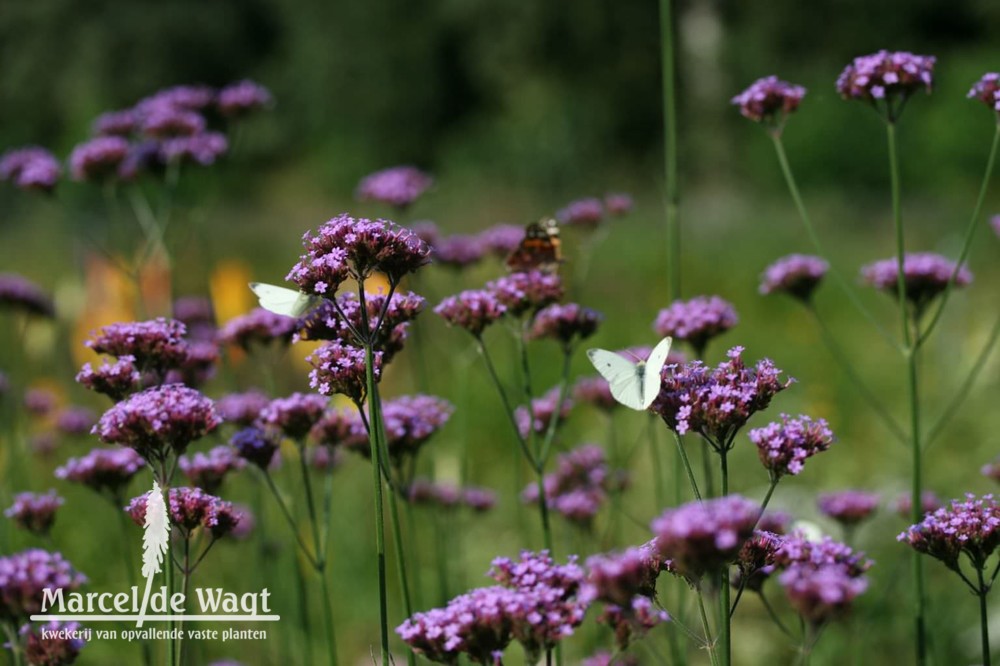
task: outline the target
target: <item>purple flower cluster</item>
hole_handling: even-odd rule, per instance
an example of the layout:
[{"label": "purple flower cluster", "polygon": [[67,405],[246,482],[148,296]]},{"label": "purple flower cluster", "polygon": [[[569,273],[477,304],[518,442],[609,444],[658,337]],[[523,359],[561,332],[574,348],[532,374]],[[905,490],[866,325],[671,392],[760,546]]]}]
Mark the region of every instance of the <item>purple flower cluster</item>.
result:
[{"label": "purple flower cluster", "polygon": [[823,494],[818,497],[817,504],[820,512],[847,527],[855,526],[871,517],[879,506],[880,498],[879,494],[856,490],[847,490],[838,492]]},{"label": "purple flower cluster", "polygon": [[[899,494],[892,504],[892,509],[901,517],[906,520],[912,519],[912,494],[908,492]],[[931,513],[943,507],[943,502],[933,491],[925,490],[921,493],[921,510],[924,515]]]},{"label": "purple flower cluster", "polygon": [[135,358],[130,355],[122,355],[113,363],[109,363],[107,359],[103,360],[101,365],[96,369],[88,362],[83,365],[80,372],[76,376],[76,381],[88,389],[107,396],[118,402],[139,389],[142,377],[135,363]]},{"label": "purple flower cluster", "polygon": [[580,378],[574,386],[572,394],[574,400],[590,404],[606,412],[613,411],[619,404],[611,393],[609,383],[600,375]]},{"label": "purple flower cluster", "polygon": [[787,116],[798,108],[806,93],[805,87],[786,82],[773,75],[755,81],[741,93],[732,98],[731,103],[739,107],[741,115],[753,121],[766,124],[779,130]]},{"label": "purple flower cluster", "polygon": [[80,631],[80,625],[75,622],[63,623],[56,621],[51,621],[40,625],[24,624],[19,631],[19,638],[23,645],[25,657],[28,663],[34,666],[68,666],[75,662],[86,642],[83,638],[70,637]]},{"label": "purple flower cluster", "polygon": [[[184,533],[185,538],[194,530],[201,527],[210,532],[213,538],[220,538],[231,533],[240,520],[240,513],[232,504],[206,492],[199,488],[180,487],[170,489],[168,493],[168,512],[171,522]],[[148,496],[144,494],[131,500],[128,506],[124,509],[135,523],[141,527],[145,521]]]},{"label": "purple flower cluster", "polygon": [[651,527],[656,536],[656,545],[661,556],[670,561],[677,572],[692,581],[696,581],[704,575],[717,572],[736,560],[743,543],[752,536],[760,511],[756,504],[738,495],[731,495],[721,498],[685,504],[678,508],[665,511],[661,516],[653,521]]},{"label": "purple flower cluster", "polygon": [[813,542],[799,536],[785,537],[781,546],[774,554],[775,563],[783,570],[778,579],[783,588],[790,603],[805,620],[817,625],[842,616],[848,612],[855,598],[867,591],[868,581],[864,574],[872,565],[871,561],[844,545],[826,537],[820,542]]},{"label": "purple flower cluster", "polygon": [[501,223],[492,226],[480,232],[479,239],[485,251],[501,259],[505,258],[519,246],[524,236],[524,227],[520,225]]},{"label": "purple flower cluster", "polygon": [[836,83],[837,92],[845,99],[853,99],[874,103],[879,100],[890,101],[897,98],[903,100],[922,88],[929,93],[932,87],[936,57],[916,55],[908,52],[891,52],[882,50],[873,54],[856,57],[841,73]]},{"label": "purple flower cluster", "polygon": [[83,457],[69,459],[63,466],[56,469],[55,476],[60,479],[82,484],[100,493],[105,494],[114,499],[119,497],[130,481],[144,466],[144,460],[133,449],[127,448],[103,449],[95,448]]},{"label": "purple flower cluster", "polygon": [[270,404],[270,397],[255,388],[242,393],[234,393],[223,396],[215,403],[217,413],[222,421],[242,426],[249,426],[256,422],[262,410]]},{"label": "purple flower cluster", "polygon": [[27,620],[29,615],[40,613],[42,606],[44,589],[54,589],[74,590],[87,581],[86,577],[74,570],[72,566],[61,554],[38,549],[30,549],[0,557],[0,621],[19,623]]},{"label": "purple flower cluster", "polygon": [[241,117],[270,106],[273,101],[270,91],[265,87],[251,80],[243,80],[229,84],[216,94],[216,108],[222,116],[229,118]]},{"label": "purple flower cluster", "polygon": [[659,624],[672,620],[666,611],[655,608],[652,600],[643,596],[635,596],[626,605],[607,604],[597,619],[598,623],[605,624],[611,627],[615,635],[615,643],[620,650],[626,650],[633,638],[644,635]]},{"label": "purple flower cluster", "polygon": [[70,155],[69,162],[71,178],[76,181],[98,180],[115,176],[124,160],[128,157],[130,150],[129,141],[119,136],[98,136],[76,146]]},{"label": "purple flower cluster", "polygon": [[444,509],[453,509],[461,506],[472,510],[477,513],[483,513],[492,509],[496,503],[496,493],[490,489],[476,486],[468,486],[461,488],[445,483],[434,483],[428,480],[419,478],[413,480],[407,489],[407,500],[414,505],[438,507]]},{"label": "purple flower cluster", "polygon": [[[590,528],[594,518],[607,499],[609,493],[621,491],[627,484],[627,473],[609,469],[603,449],[593,444],[581,446],[557,457],[556,468],[552,474],[544,475],[543,484],[547,505],[572,523],[586,529]],[[540,498],[537,484],[529,484],[522,493],[522,501],[534,503]]]},{"label": "purple flower cluster", "polygon": [[356,198],[361,201],[375,201],[386,204],[402,210],[410,206],[427,190],[433,185],[433,179],[427,174],[412,166],[396,166],[372,173],[361,180],[356,191]]},{"label": "purple flower cluster", "polygon": [[604,196],[604,204],[607,211],[610,215],[618,217],[626,215],[632,211],[634,204],[633,198],[628,193],[609,193]]},{"label": "purple flower cluster", "polygon": [[58,396],[50,389],[43,387],[33,387],[26,390],[23,400],[23,404],[26,411],[33,416],[38,417],[45,417],[51,414],[55,409],[59,400]]},{"label": "purple flower cluster", "polygon": [[[409,323],[421,313],[427,301],[413,292],[398,292],[393,294],[387,306],[385,294],[368,294],[365,299],[368,335],[372,338],[373,348],[383,353],[383,361],[388,363],[396,353],[402,350],[407,334]],[[299,333],[300,337],[312,340],[352,340],[359,345],[366,343],[356,335],[365,336],[365,325],[358,296],[352,292],[337,297],[336,302],[326,301],[301,319]]]},{"label": "purple flower cluster", "polygon": [[445,298],[439,305],[434,308],[434,312],[443,318],[450,325],[462,328],[478,338],[487,327],[500,319],[507,311],[507,307],[501,303],[495,294],[487,290],[466,290],[456,295]]},{"label": "purple flower cluster", "polygon": [[527,334],[527,339],[531,340],[547,338],[560,342],[567,350],[574,341],[586,339],[595,333],[603,317],[599,312],[573,303],[567,304],[553,304],[544,308],[537,313]]},{"label": "purple flower cluster", "polygon": [[743,347],[735,347],[728,352],[728,359],[713,369],[707,367],[700,361],[693,361],[664,374],[660,392],[651,409],[662,418],[670,429],[682,434],[692,431],[703,435],[718,448],[730,448],[736,434],[747,422],[752,415],[768,407],[772,398],[791,384],[793,379],[781,380],[781,371],[768,359],[761,360],[753,367],[747,367],[742,360]]},{"label": "purple flower cluster", "polygon": [[767,530],[758,529],[743,543],[736,560],[736,568],[731,579],[732,586],[759,592],[776,568],[776,554],[784,542],[782,537]]},{"label": "purple flower cluster", "polygon": [[1000,482],[1000,458],[999,458],[983,466],[980,471],[982,475],[992,479],[995,481]]},{"label": "purple flower cluster", "polygon": [[311,430],[310,437],[322,447],[335,448],[344,448],[358,451],[366,455],[369,453],[368,435],[361,417],[356,409],[331,409],[326,411],[320,419]]},{"label": "purple flower cluster", "polygon": [[211,449],[206,453],[197,452],[189,456],[185,455],[178,458],[178,467],[192,485],[209,493],[216,492],[227,475],[241,469],[245,466],[244,460],[240,458],[233,448],[226,446],[218,446]]},{"label": "purple flower cluster", "polygon": [[186,361],[189,351],[185,338],[186,326],[177,320],[159,318],[153,320],[138,322],[122,322],[105,326],[89,340],[85,344],[97,353],[110,355],[118,358],[130,357],[140,372],[153,371],[162,375],[168,370],[178,368]]},{"label": "purple flower cluster", "polygon": [[921,523],[912,526],[896,538],[900,541],[906,543],[917,551],[934,557],[953,570],[959,571],[959,558],[964,553],[976,569],[982,569],[1000,544],[1000,503],[990,494],[978,498],[968,493],[964,501],[952,500],[950,505],[927,515]]},{"label": "purple flower cluster", "polygon": [[558,386],[551,389],[541,397],[532,400],[530,410],[525,406],[518,407],[515,411],[515,418],[521,437],[526,440],[532,432],[543,434],[548,430],[549,425],[557,411],[559,423],[568,418],[574,402],[568,397],[563,400],[562,405],[558,405],[561,391]]},{"label": "purple flower cluster", "polygon": [[1000,112],[1000,73],[995,72],[991,72],[983,75],[980,80],[975,83],[967,94],[967,98],[976,98],[983,102],[986,106],[995,111]]},{"label": "purple flower cluster", "polygon": [[585,198],[571,202],[557,212],[556,217],[561,224],[586,228],[596,227],[604,220],[605,214],[604,204],[597,198]]},{"label": "purple flower cluster", "polygon": [[990,224],[995,234],[1000,238],[1000,215],[995,215],[990,218]]},{"label": "purple flower cluster", "polygon": [[160,151],[162,158],[167,162],[189,163],[208,167],[229,151],[229,142],[223,133],[208,131],[185,136],[179,136],[165,139],[161,144]]},{"label": "purple flower cluster", "polygon": [[219,346],[213,341],[191,341],[188,346],[188,353],[186,358],[179,367],[168,372],[164,379],[164,383],[182,383],[190,387],[197,388],[203,386],[215,375],[216,365],[219,360]]},{"label": "purple flower cluster", "polygon": [[0,182],[7,181],[22,190],[34,190],[49,192],[54,188],[61,174],[61,167],[59,161],[48,151],[40,147],[30,146],[6,151],[0,158]]},{"label": "purple flower cluster", "polygon": [[52,299],[36,284],[20,275],[13,273],[1,273],[0,278],[0,307],[23,311],[28,314],[51,318],[55,317],[55,311]]},{"label": "purple flower cluster", "polygon": [[211,400],[195,390],[178,384],[169,384],[140,392],[115,405],[103,415],[93,431],[102,441],[132,448],[150,463],[164,460],[170,451],[181,455],[190,443],[215,429],[220,422]]},{"label": "purple flower cluster", "polygon": [[237,345],[246,351],[250,351],[254,345],[266,346],[273,343],[286,344],[290,342],[298,327],[298,319],[277,314],[261,308],[255,308],[248,313],[229,320],[219,331],[218,337],[221,343]]},{"label": "purple flower cluster", "polygon": [[477,263],[485,256],[487,249],[480,236],[463,234],[457,234],[441,238],[432,244],[432,257],[437,264],[457,269],[462,269]]},{"label": "purple flower cluster", "polygon": [[814,420],[804,414],[794,419],[782,413],[780,423],[773,422],[764,427],[749,431],[749,438],[757,447],[760,460],[774,480],[786,474],[797,475],[803,468],[806,459],[820,452],[828,450],[834,441],[834,436],[825,419]]},{"label": "purple flower cluster", "polygon": [[[309,375],[309,386],[325,396],[343,394],[357,404],[363,403],[366,395],[366,362],[364,349],[345,344],[339,341],[332,341],[326,343],[311,354],[306,359],[313,367]],[[373,357],[373,377],[377,382],[381,376],[382,362],[382,352],[375,351]]]},{"label": "purple flower cluster", "polygon": [[734,327],[738,322],[738,317],[732,305],[718,296],[700,296],[684,301],[677,301],[659,312],[653,325],[654,331],[662,337],[671,336],[676,340],[687,341],[694,349],[699,358],[710,340]]},{"label": "purple flower cluster", "polygon": [[74,406],[69,406],[58,411],[55,416],[54,424],[56,429],[63,434],[70,436],[77,436],[89,433],[97,420],[97,417],[93,411],[86,407]]},{"label": "purple flower cluster", "polygon": [[376,271],[383,272],[391,283],[398,283],[402,277],[429,262],[430,247],[410,230],[385,220],[371,220],[343,214],[328,221],[313,234],[307,232],[303,238],[306,251],[287,275],[286,280],[296,283],[303,292],[321,296],[332,296],[343,282],[350,277],[363,281]]},{"label": "purple flower cluster", "polygon": [[656,582],[661,572],[672,568],[672,563],[663,559],[659,554],[654,540],[641,546],[629,548],[622,552],[592,556],[586,561],[587,578],[581,590],[580,597],[590,603],[597,601],[626,607],[636,595],[656,599]]},{"label": "purple flower cluster", "polygon": [[[942,256],[934,253],[909,253],[904,256],[903,274],[907,300],[920,312],[936,297],[945,290],[952,275],[955,275],[953,287],[962,287],[971,283],[973,279],[972,273],[963,265],[956,273],[956,264]],[[875,288],[898,296],[898,263],[896,257],[878,261],[863,267],[861,273],[863,280]]]},{"label": "purple flower cluster", "polygon": [[271,464],[278,447],[278,443],[273,435],[256,426],[249,426],[238,431],[231,437],[230,443],[236,450],[241,457],[263,470],[267,470]]},{"label": "purple flower cluster", "polygon": [[564,292],[562,282],[558,275],[533,270],[522,272],[516,272],[486,284],[486,289],[512,316],[519,316],[527,312],[540,309],[557,302],[562,299]]},{"label": "purple flower cluster", "polygon": [[187,296],[176,299],[173,305],[173,317],[186,326],[188,339],[210,341],[215,339],[217,326],[213,303],[210,298],[199,296]]},{"label": "purple flower cluster", "polygon": [[829,269],[829,263],[819,257],[799,254],[793,254],[779,259],[765,269],[759,289],[761,294],[784,293],[807,303]]},{"label": "purple flower cluster", "polygon": [[387,440],[386,444],[390,457],[395,464],[401,464],[407,456],[416,456],[424,444],[447,423],[454,411],[453,405],[444,399],[428,395],[415,395],[398,397],[383,404],[382,413]]},{"label": "purple flower cluster", "polygon": [[329,399],[323,395],[313,394],[305,394],[296,392],[287,397],[274,399],[269,404],[260,414],[260,420],[261,424],[279,431],[286,437],[298,441],[303,440],[325,413]]},{"label": "purple flower cluster", "polygon": [[56,494],[55,490],[51,490],[43,494],[26,492],[15,495],[13,505],[4,511],[4,515],[20,528],[35,534],[44,536],[48,534],[54,524],[58,508],[64,503],[64,499]]}]

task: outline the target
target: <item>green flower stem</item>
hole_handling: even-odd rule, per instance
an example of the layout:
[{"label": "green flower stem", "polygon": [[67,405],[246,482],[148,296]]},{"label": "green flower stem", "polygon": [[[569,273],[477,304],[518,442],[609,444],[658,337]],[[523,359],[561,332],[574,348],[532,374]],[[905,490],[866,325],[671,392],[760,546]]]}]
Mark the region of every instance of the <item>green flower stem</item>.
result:
[{"label": "green flower stem", "polygon": [[300,550],[314,568],[317,566],[317,561],[304,541],[297,527],[295,520],[281,495],[268,471],[266,469],[261,471],[267,484],[282,511],[288,525],[296,539]]},{"label": "green flower stem", "polygon": [[676,93],[675,36],[672,0],[659,0],[661,51],[661,69],[663,102],[665,177],[666,199],[665,205],[668,264],[668,279],[670,298],[676,300],[681,297],[680,236],[679,213],[678,158],[677,104]]},{"label": "green flower stem", "polygon": [[514,431],[516,437],[521,448],[522,452],[533,468],[537,468],[535,458],[524,437],[522,437],[514,415],[514,411],[509,399],[490,356],[481,338],[477,336],[476,338],[478,350],[486,365],[491,379],[500,397],[504,407],[504,411]]},{"label": "green flower stem", "polygon": [[763,605],[771,620],[788,639],[792,641],[796,641],[796,638],[781,620],[761,589],[758,593],[758,595]]},{"label": "green flower stem", "polygon": [[[172,539],[167,538],[167,553],[164,559],[165,577],[165,581],[167,589],[167,598],[171,599],[175,589],[174,570],[174,560]],[[167,663],[171,666],[178,666],[177,651],[176,642],[172,639],[167,639]],[[175,620],[171,618],[168,624],[168,628],[172,635],[175,628]],[[168,488],[165,492],[169,492]]]},{"label": "green flower stem", "polygon": [[930,321],[918,338],[917,342],[918,346],[925,341],[937,325],[953,290],[956,278],[968,256],[973,238],[976,231],[995,163],[1000,141],[1000,118],[998,118],[993,137],[986,167],[972,215],[967,225],[961,252],[937,307]]},{"label": "green flower stem", "polygon": [[[730,666],[732,658],[731,641],[731,621],[729,568],[727,564],[722,570],[719,583],[720,587],[720,622],[719,627],[720,631],[721,659],[723,666]],[[728,449],[724,446],[719,448],[722,491],[722,497],[727,496],[729,492]]]},{"label": "green flower stem", "polygon": [[861,378],[841,346],[837,342],[829,327],[812,302],[808,300],[805,304],[806,308],[814,318],[820,330],[824,343],[834,358],[862,396],[868,406],[872,408],[897,440],[904,444],[908,442],[909,438],[904,430],[884,405]]},{"label": "green flower stem", "polygon": [[[384,517],[383,512],[383,499],[381,450],[382,446],[379,440],[379,428],[372,427],[369,434],[370,455],[372,462],[373,488],[375,507],[376,553],[377,562],[380,622],[381,658],[382,666],[389,666],[390,662],[388,622]],[[366,382],[368,397],[375,396],[375,382],[373,370],[374,357],[371,343],[365,344],[366,361]],[[369,421],[373,423],[378,416],[378,409],[374,405],[375,400],[371,399],[368,401]],[[367,319],[364,302],[362,300],[361,309],[363,318]],[[364,325],[367,329],[367,320]]]},{"label": "green flower stem", "polygon": [[984,581],[984,572],[983,567],[977,567],[978,587],[977,595],[979,600],[981,637],[982,645],[982,662],[983,666],[991,666],[991,661],[988,620],[988,610],[986,598],[990,586]]},{"label": "green flower stem", "polygon": [[3,622],[4,633],[7,635],[7,642],[9,643],[12,656],[12,662],[13,666],[22,666],[24,662],[22,658],[22,648],[20,642],[20,638],[15,627],[9,622]]},{"label": "green flower stem", "polygon": [[650,457],[653,479],[654,493],[654,497],[656,504],[655,508],[657,512],[663,511],[667,507],[666,489],[663,474],[662,460],[659,452],[655,426],[656,424],[655,417],[651,417],[649,421],[648,434],[647,440],[649,444]]},{"label": "green flower stem", "polygon": [[[129,526],[129,519],[126,513],[119,508],[124,504],[123,499],[119,498],[112,499],[112,503],[119,517],[119,523],[122,535],[122,554],[128,583],[130,591],[136,584],[135,576],[129,554],[129,547],[131,544],[131,538]],[[145,666],[151,666],[152,662],[152,656],[150,644],[145,641],[141,641],[141,649]]]},{"label": "green flower stem", "polygon": [[301,647],[303,656],[308,663],[313,663],[313,650],[312,631],[308,599],[308,587],[306,583],[306,576],[301,559],[293,550],[293,557],[298,606],[298,615],[302,633]]},{"label": "green flower stem", "polygon": [[673,431],[676,447],[681,461],[687,474],[689,482],[695,497],[698,501],[702,501],[702,496],[700,492],[689,460],[679,435]]},{"label": "green flower stem", "polygon": [[952,398],[933,427],[929,429],[924,441],[923,445],[925,452],[932,442],[937,438],[965,400],[982,371],[986,367],[986,363],[1000,334],[1000,317],[998,317],[989,334],[986,342],[971,367],[968,374],[958,390],[954,394]]},{"label": "green flower stem", "polygon": [[754,524],[753,529],[756,529],[757,525],[762,518],[770,501],[780,479],[781,478],[772,474],[768,489],[762,502],[757,519]]},{"label": "green flower stem", "polygon": [[[918,330],[915,321],[911,331],[910,310],[907,305],[906,285],[904,271],[905,242],[900,199],[900,177],[895,125],[892,121],[886,123],[890,170],[892,203],[896,242],[897,264],[897,287],[901,325],[904,344],[903,350],[907,368],[907,388],[910,414],[912,471],[911,482],[912,522],[917,525],[922,519],[922,450],[920,436],[920,421],[918,383],[918,348],[915,334]],[[928,655],[926,631],[926,599],[923,560],[915,550],[912,555],[913,568],[915,643],[917,664],[921,666],[927,663]]]},{"label": "green flower stem", "polygon": [[719,666],[719,660],[716,650],[715,639],[713,638],[705,607],[703,594],[699,585],[696,589],[697,593],[697,599],[703,630],[705,634],[705,644],[709,654],[712,666]]},{"label": "green flower stem", "polygon": [[417,542],[418,533],[416,527],[413,503],[406,501],[404,505],[405,516],[407,524],[407,529],[409,533],[409,539],[414,556],[413,561],[413,600],[417,608],[425,608],[423,601],[423,585],[419,555],[421,551]]},{"label": "green flower stem", "polygon": [[330,593],[329,589],[328,576],[325,570],[318,571],[321,582],[321,595],[323,600],[324,612],[324,622],[326,631],[327,643],[327,649],[329,656],[329,663],[334,666],[338,663],[337,654],[337,645],[333,617],[333,613]]},{"label": "green flower stem", "polygon": [[[778,160],[788,188],[809,237],[817,253],[823,257],[829,259],[809,216],[787,158],[780,134],[770,133],[775,148]],[[899,349],[899,345],[863,304],[847,280],[831,261],[830,264],[830,273],[853,305],[873,326],[882,337],[894,348]]]}]

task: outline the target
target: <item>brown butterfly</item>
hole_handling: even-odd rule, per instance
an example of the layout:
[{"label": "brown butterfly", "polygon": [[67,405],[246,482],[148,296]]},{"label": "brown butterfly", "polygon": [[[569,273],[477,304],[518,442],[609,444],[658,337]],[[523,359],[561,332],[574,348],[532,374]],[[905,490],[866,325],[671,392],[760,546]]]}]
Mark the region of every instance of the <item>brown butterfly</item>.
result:
[{"label": "brown butterfly", "polygon": [[559,235],[558,222],[550,217],[540,221],[527,225],[524,237],[517,248],[508,256],[505,263],[508,270],[512,272],[525,272],[533,270],[538,270],[548,273],[557,272],[559,264],[563,262]]}]

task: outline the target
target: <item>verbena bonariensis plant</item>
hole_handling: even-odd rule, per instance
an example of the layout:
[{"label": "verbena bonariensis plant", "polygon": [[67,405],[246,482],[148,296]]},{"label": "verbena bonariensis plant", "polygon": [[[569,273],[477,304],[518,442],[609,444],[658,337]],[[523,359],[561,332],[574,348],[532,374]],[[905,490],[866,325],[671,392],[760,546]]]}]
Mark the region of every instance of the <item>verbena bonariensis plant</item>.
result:
[{"label": "verbena bonariensis plant", "polygon": [[[881,51],[854,59],[842,72],[835,85],[843,99],[861,101],[871,107],[883,122],[886,131],[896,256],[866,266],[862,271],[863,281],[893,297],[898,305],[900,340],[884,329],[865,306],[847,281],[829,260],[800,194],[781,140],[787,116],[798,108],[805,92],[802,88],[770,78],[760,80],[734,99],[743,115],[763,125],[771,136],[780,166],[795,205],[819,258],[787,258],[767,269],[761,289],[764,293],[785,292],[802,302],[820,325],[825,343],[896,439],[910,446],[911,475],[910,510],[913,524],[923,519],[923,450],[937,437],[966,396],[979,371],[978,367],[998,337],[999,320],[969,375],[933,427],[927,428],[921,417],[919,361],[921,351],[941,319],[953,290],[970,284],[973,276],[965,265],[981,215],[1000,140],[1000,112],[997,95],[997,73],[988,73],[972,86],[968,96],[984,103],[995,114],[996,125],[982,182],[955,261],[930,253],[907,252],[901,205],[901,188],[896,132],[906,103],[919,91],[932,91],[936,58],[904,52]],[[908,408],[907,428],[903,427],[868,387],[828,329],[810,295],[827,268],[859,312],[901,357],[904,363]],[[912,559],[914,606],[914,640],[917,664],[925,664],[928,658],[927,607],[922,559],[915,553]]]}]

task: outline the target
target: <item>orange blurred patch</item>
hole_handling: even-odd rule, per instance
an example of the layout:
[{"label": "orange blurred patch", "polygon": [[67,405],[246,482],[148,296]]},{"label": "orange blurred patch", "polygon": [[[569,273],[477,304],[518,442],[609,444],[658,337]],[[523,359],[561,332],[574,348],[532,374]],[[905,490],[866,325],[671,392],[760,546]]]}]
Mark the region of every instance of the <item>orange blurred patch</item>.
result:
[{"label": "orange blurred patch", "polygon": [[85,261],[84,304],[81,315],[73,326],[72,352],[76,365],[81,365],[85,362],[94,361],[94,353],[84,346],[84,342],[91,337],[92,333],[104,326],[117,322],[134,320],[136,315],[133,305],[136,300],[136,290],[134,284],[123,274],[121,269],[103,257],[96,255],[89,255]]},{"label": "orange blurred patch", "polygon": [[218,321],[221,325],[237,316],[245,314],[256,306],[256,302],[248,285],[252,280],[250,268],[245,262],[238,260],[226,260],[219,263],[210,276],[210,294]]}]

